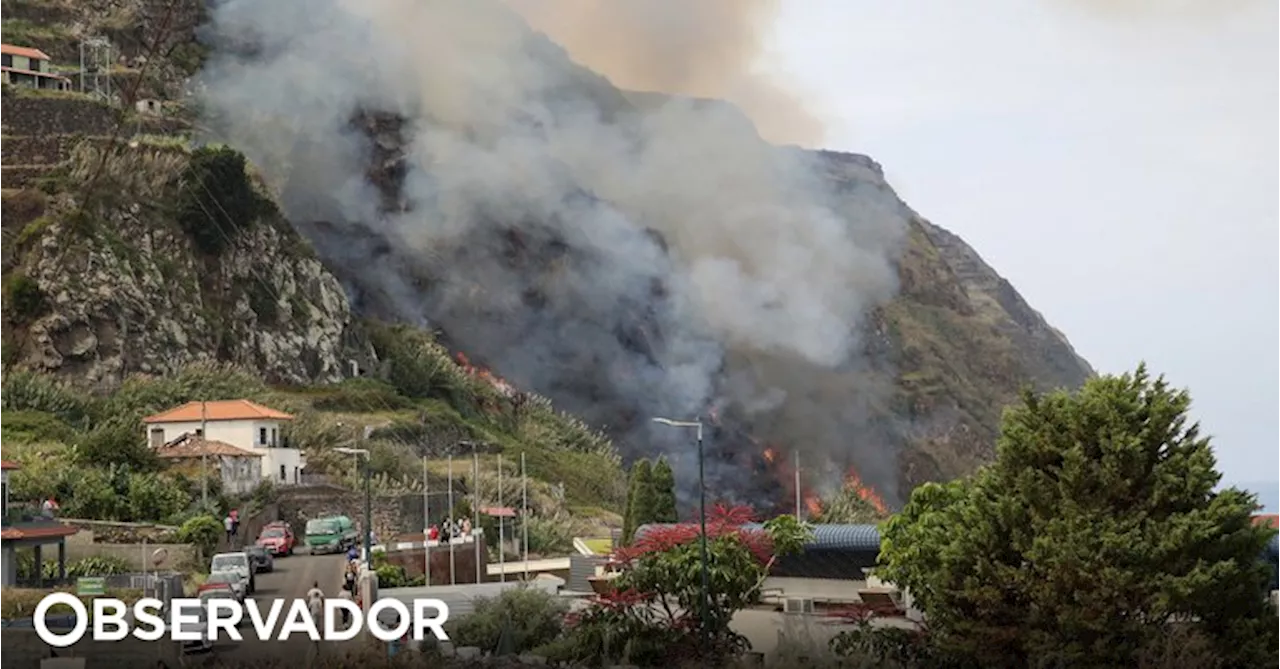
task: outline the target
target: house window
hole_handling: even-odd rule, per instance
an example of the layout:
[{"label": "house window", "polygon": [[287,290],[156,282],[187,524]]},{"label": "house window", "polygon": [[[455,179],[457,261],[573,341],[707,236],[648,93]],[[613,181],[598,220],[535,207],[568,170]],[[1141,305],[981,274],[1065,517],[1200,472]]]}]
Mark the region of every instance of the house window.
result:
[{"label": "house window", "polygon": [[29,66],[31,71],[36,72],[42,72],[41,66],[43,61],[36,59],[29,59]]},{"label": "house window", "polygon": [[196,428],[195,432],[195,436],[203,438],[204,434],[203,429]]},{"label": "house window", "polygon": [[3,54],[5,55],[0,55],[0,65],[7,67],[13,67],[13,62],[12,55],[8,54]]},{"label": "house window", "polygon": [[282,463],[280,466],[280,481],[285,483],[287,474],[286,466]]},{"label": "house window", "polygon": [[268,445],[267,436],[268,432],[266,427],[259,429],[259,445]]}]

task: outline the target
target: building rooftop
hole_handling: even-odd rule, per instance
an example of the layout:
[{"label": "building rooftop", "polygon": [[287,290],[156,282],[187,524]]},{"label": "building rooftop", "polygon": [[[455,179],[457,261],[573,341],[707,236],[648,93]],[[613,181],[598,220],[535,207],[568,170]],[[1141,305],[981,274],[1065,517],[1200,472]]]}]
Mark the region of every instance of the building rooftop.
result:
[{"label": "building rooftop", "polygon": [[262,454],[235,446],[221,441],[207,440],[196,437],[189,437],[171,446],[166,446],[157,450],[157,457],[171,459],[179,459],[209,456],[257,457],[263,457]]},{"label": "building rooftop", "polygon": [[0,54],[8,55],[12,55],[47,61],[52,59],[48,55],[38,49],[7,44],[0,44]]},{"label": "building rooftop", "polygon": [[142,419],[145,424],[214,421],[256,420],[293,420],[292,415],[261,405],[246,399],[199,402],[194,401]]},{"label": "building rooftop", "polygon": [[0,469],[5,470],[14,470],[21,469],[21,466],[17,463],[13,461],[7,460],[0,460]]},{"label": "building rooftop", "polygon": [[[825,551],[879,552],[880,538],[876,525],[862,524],[818,524],[813,526],[814,537],[805,547],[806,551],[820,550]],[[654,529],[670,526],[668,525],[644,525],[637,529],[636,534],[638,538]],[[744,530],[763,530],[763,525],[756,523],[743,525]]]}]

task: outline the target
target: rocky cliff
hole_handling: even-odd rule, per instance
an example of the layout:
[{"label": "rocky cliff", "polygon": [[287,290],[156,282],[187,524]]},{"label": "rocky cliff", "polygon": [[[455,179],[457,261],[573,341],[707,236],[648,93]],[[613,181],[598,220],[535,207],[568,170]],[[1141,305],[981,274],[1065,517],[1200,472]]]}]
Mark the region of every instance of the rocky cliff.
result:
[{"label": "rocky cliff", "polygon": [[[26,189],[5,192],[5,364],[54,373],[90,387],[112,387],[131,373],[164,374],[198,361],[222,360],[257,369],[277,383],[337,382],[367,358],[367,347],[360,346],[344,290],[266,197],[255,191],[242,159],[227,151],[192,152],[181,143],[138,138],[109,152],[110,141],[43,134],[37,139],[58,149],[24,159],[40,177]],[[8,125],[17,106],[5,97],[5,154],[25,140]],[[236,207],[228,203],[249,193],[262,207]],[[40,114],[40,100],[22,100],[25,112]],[[48,106],[61,108],[62,100],[47,99]]]}]

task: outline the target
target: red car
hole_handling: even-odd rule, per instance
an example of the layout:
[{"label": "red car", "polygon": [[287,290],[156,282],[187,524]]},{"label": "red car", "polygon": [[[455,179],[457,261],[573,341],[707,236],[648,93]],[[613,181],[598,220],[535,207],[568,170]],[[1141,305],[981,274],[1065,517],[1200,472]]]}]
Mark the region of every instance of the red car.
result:
[{"label": "red car", "polygon": [[273,556],[287,556],[292,554],[296,539],[291,527],[285,522],[275,522],[265,525],[255,543],[265,549]]}]

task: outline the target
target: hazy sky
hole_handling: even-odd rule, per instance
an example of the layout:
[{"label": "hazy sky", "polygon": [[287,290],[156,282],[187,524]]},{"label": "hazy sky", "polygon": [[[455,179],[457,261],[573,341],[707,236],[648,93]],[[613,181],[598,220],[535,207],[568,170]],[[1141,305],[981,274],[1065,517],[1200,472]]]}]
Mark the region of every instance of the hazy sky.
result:
[{"label": "hazy sky", "polygon": [[922,215],[964,237],[1102,372],[1129,371],[1141,360],[1192,392],[1196,416],[1215,439],[1220,464],[1230,482],[1278,479],[1280,334],[1278,311],[1278,129],[1277,3],[1273,0],[1109,0],[787,0],[775,30],[770,61],[817,95],[832,148],[867,153],[881,162],[897,191]]}]

